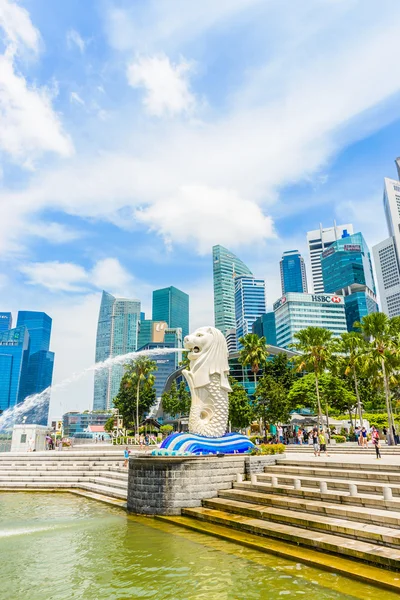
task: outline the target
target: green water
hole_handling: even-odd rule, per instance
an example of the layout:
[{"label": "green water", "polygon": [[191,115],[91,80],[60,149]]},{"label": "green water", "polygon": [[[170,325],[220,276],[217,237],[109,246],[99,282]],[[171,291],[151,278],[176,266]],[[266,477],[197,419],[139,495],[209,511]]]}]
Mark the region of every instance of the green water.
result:
[{"label": "green water", "polygon": [[112,600],[141,598],[163,600],[261,600],[288,596],[292,598],[312,598],[317,600],[362,598],[366,600],[379,598],[394,599],[396,595],[383,590],[377,590],[341,577],[247,549],[150,519],[130,517],[120,509],[71,494],[21,493],[0,493],[0,600],[59,600],[63,599]]}]

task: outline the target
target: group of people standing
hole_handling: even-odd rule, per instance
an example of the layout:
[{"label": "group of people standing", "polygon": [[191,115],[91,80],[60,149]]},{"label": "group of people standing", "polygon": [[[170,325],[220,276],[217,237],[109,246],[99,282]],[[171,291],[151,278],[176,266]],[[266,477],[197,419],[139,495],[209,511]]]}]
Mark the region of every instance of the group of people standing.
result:
[{"label": "group of people standing", "polygon": [[[368,432],[366,427],[361,427],[357,426],[354,431],[358,445],[366,449],[368,448]],[[376,453],[376,458],[379,459],[381,458],[380,447],[381,449],[381,443],[379,431],[373,426],[370,431],[370,439],[375,449]],[[386,435],[386,430],[382,432]]]}]

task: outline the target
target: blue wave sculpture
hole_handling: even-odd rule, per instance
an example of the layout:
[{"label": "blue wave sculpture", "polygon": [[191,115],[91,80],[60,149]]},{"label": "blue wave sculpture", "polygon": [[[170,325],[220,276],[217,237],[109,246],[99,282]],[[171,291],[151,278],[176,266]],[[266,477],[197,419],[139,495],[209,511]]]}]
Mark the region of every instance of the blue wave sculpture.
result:
[{"label": "blue wave sculpture", "polygon": [[228,433],[221,437],[212,438],[190,433],[175,433],[168,436],[162,443],[159,451],[154,450],[153,454],[166,455],[186,455],[190,454],[199,455],[215,454],[220,453],[226,454],[245,453],[252,449],[254,445],[246,436],[236,433]]}]

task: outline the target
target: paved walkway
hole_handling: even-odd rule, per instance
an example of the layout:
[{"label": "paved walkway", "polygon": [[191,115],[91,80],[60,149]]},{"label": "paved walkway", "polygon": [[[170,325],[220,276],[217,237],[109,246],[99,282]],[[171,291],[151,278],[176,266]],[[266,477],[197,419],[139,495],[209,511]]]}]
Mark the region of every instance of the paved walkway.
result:
[{"label": "paved walkway", "polygon": [[385,455],[385,447],[381,447],[381,451],[382,459],[378,461],[377,460],[374,454],[365,451],[365,454],[359,451],[355,451],[354,454],[346,453],[347,454],[332,453],[329,457],[322,453],[320,457],[316,457],[312,454],[301,452],[291,452],[286,454],[286,458],[290,460],[296,460],[308,462],[315,459],[316,464],[319,460],[328,461],[335,463],[341,462],[339,463],[373,464],[377,463],[382,464],[400,465],[400,453],[397,455],[390,454]]}]

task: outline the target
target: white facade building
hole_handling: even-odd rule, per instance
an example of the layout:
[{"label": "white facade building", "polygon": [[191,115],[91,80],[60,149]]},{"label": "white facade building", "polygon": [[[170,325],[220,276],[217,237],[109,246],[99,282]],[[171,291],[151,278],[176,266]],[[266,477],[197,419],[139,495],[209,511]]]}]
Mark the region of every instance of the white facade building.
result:
[{"label": "white facade building", "polygon": [[347,327],[344,297],[333,294],[320,294],[288,293],[280,298],[273,306],[275,314],[277,347],[287,348],[292,343],[296,341],[294,337],[296,333],[310,326],[314,326],[328,329],[333,333],[334,337],[338,337],[342,333],[347,332]]},{"label": "white facade building", "polygon": [[400,248],[400,182],[389,178],[384,178],[384,185],[383,202],[389,237],[387,239],[373,247],[373,252],[382,311],[391,317],[400,315],[400,268],[399,264]]},{"label": "white facade building", "polygon": [[234,353],[238,350],[237,349],[236,329],[232,328],[227,330],[226,335],[226,339],[228,351],[229,355]]},{"label": "white facade building", "polygon": [[311,271],[314,293],[320,293],[324,291],[321,262],[321,253],[328,248],[337,240],[343,237],[346,233],[350,235],[354,233],[352,224],[337,225],[334,221],[334,227],[323,228],[321,223],[319,229],[307,232],[307,242],[309,250],[311,266]]}]

